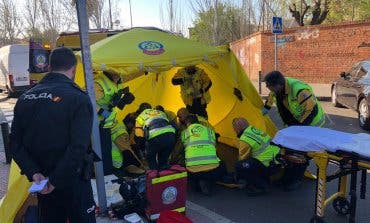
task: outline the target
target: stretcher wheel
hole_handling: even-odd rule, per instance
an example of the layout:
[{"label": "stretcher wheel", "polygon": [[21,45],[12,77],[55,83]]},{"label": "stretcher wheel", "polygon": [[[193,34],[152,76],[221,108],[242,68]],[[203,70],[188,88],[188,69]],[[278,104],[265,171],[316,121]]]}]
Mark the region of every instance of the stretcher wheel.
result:
[{"label": "stretcher wheel", "polygon": [[333,200],[333,204],[332,204],[334,209],[337,213],[341,215],[345,215],[349,214],[350,204],[348,200],[344,197],[338,197]]},{"label": "stretcher wheel", "polygon": [[325,223],[325,221],[321,218],[317,216],[315,216],[311,218],[310,223]]}]

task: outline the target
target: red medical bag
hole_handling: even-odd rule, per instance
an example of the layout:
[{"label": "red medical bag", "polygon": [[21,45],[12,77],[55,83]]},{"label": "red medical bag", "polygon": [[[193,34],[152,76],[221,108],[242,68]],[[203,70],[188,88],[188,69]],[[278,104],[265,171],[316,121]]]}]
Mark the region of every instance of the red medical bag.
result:
[{"label": "red medical bag", "polygon": [[161,213],[160,211],[160,216],[158,220],[157,219],[157,223],[193,223],[191,220],[184,215],[178,212],[174,211],[162,211]]},{"label": "red medical bag", "polygon": [[173,165],[168,169],[160,171],[154,170],[149,170],[146,175],[146,193],[147,201],[146,214],[149,220],[155,220],[159,218],[159,212],[167,210],[173,210],[179,212],[185,212],[185,208],[187,188],[187,172],[185,168],[178,165]]}]

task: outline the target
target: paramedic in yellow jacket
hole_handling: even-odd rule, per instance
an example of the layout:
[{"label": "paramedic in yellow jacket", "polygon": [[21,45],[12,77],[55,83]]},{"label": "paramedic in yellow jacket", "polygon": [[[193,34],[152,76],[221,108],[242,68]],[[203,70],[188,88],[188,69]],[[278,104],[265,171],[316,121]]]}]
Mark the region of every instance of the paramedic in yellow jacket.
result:
[{"label": "paramedic in yellow jacket", "polygon": [[209,90],[212,85],[212,82],[206,73],[201,69],[195,66],[189,66],[179,70],[172,79],[172,85],[181,85],[181,96],[183,101],[190,113],[199,115],[208,118],[208,115],[206,110],[207,106],[211,99],[210,95]]},{"label": "paramedic in yellow jacket", "polygon": [[102,123],[103,128],[111,128],[117,123],[116,117],[117,113],[117,109],[113,103],[113,99],[114,95],[118,94],[119,91],[123,89],[123,86],[119,75],[112,72],[103,71],[99,73],[94,76],[94,85],[96,97],[97,106],[99,119]]},{"label": "paramedic in yellow jacket", "polygon": [[[122,168],[129,173],[134,174],[142,174],[146,171],[143,169],[141,161],[132,149],[130,143],[128,131],[124,123],[122,122],[117,122],[114,127],[111,128],[112,152],[112,161],[114,169],[120,169]],[[122,171],[117,171],[120,172]]]},{"label": "paramedic in yellow jacket", "polygon": [[163,106],[159,105],[158,105],[154,108],[157,110],[161,111],[165,113],[168,119],[170,124],[176,129],[176,131],[178,130],[177,121],[176,122],[177,118],[177,117],[175,113],[169,110],[165,110]]},{"label": "paramedic in yellow jacket", "polygon": [[[309,85],[293,78],[284,77],[282,73],[278,71],[272,71],[265,76],[265,83],[270,92],[269,96],[262,110],[262,114],[266,114],[274,102],[275,101],[279,115],[286,126],[299,125],[321,127],[325,125],[325,113]],[[303,176],[307,167],[308,163],[304,163],[302,164],[292,164],[292,168],[285,168],[285,174],[282,180],[285,190],[294,190],[300,186],[302,181]],[[309,172],[308,175],[312,175]]]},{"label": "paramedic in yellow jacket", "polygon": [[283,121],[286,126],[298,125],[322,127],[325,123],[325,114],[320,104],[309,85],[296,79],[284,77],[282,73],[278,71],[272,71],[265,76],[266,87],[271,91],[262,111],[263,114],[266,114],[276,100],[277,109]]},{"label": "paramedic in yellow jacket", "polygon": [[195,181],[195,186],[198,186],[202,193],[206,195],[210,195],[212,186],[216,181],[221,180],[226,172],[224,165],[220,164],[220,160],[217,155],[215,144],[216,144],[216,140],[215,133],[212,129],[200,124],[196,116],[194,115],[189,115],[185,121],[186,129],[182,131],[181,135],[181,139],[183,144],[185,148],[185,153],[186,167],[189,174],[190,180]]},{"label": "paramedic in yellow jacket", "polygon": [[[181,137],[178,137],[174,148],[171,154],[171,156],[170,163],[174,164],[185,165],[184,149],[183,145],[181,141]],[[185,120],[189,115],[193,115],[185,108],[180,108],[177,113],[178,122],[177,123],[178,129],[180,134],[186,127]],[[197,118],[199,123],[215,131],[213,127],[208,121],[208,120],[201,116],[197,115],[196,116]]]},{"label": "paramedic in yellow jacket", "polygon": [[175,129],[171,126],[165,113],[161,111],[152,108],[150,104],[146,103],[142,103],[138,110],[139,115],[136,119],[135,129],[136,141],[140,144],[145,144],[146,153],[146,157],[150,169],[157,169],[155,170],[166,168],[168,164],[168,159],[171,152],[175,144],[176,138]]},{"label": "paramedic in yellow jacket", "polygon": [[235,132],[240,140],[238,145],[239,153],[239,160],[236,165],[236,169],[238,177],[245,180],[248,184],[247,191],[249,195],[258,195],[266,192],[269,185],[269,169],[271,165],[275,164],[275,156],[280,153],[280,148],[270,144],[270,136],[264,132],[250,125],[246,119],[240,117],[234,119],[232,123]]},{"label": "paramedic in yellow jacket", "polygon": [[[185,121],[188,116],[192,114],[192,112],[191,114],[187,108],[180,108],[177,113],[178,123],[179,129],[182,130],[186,128]],[[201,124],[207,127],[213,129],[211,130],[215,131],[213,126],[209,123],[207,119],[202,116],[195,114],[200,124]]]}]

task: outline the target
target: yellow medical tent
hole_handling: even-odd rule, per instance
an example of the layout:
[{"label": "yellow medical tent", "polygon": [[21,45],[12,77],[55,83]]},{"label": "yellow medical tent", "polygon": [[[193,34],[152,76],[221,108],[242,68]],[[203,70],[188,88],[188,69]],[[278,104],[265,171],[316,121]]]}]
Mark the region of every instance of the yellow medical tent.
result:
[{"label": "yellow medical tent", "polygon": [[[227,46],[219,47],[208,46],[173,34],[156,29],[134,28],[128,31],[117,34],[91,45],[91,57],[95,71],[108,70],[119,73],[124,81],[125,85],[129,86],[136,99],[131,105],[125,107],[118,117],[122,118],[126,113],[135,111],[141,102],[147,102],[153,105],[161,105],[167,110],[176,111],[184,105],[180,96],[180,87],[171,85],[171,79],[179,68],[190,65],[196,65],[205,70],[214,85],[210,88],[211,100],[207,108],[210,123],[221,136],[218,141],[230,146],[236,146],[237,140],[231,124],[234,117],[245,117],[253,125],[268,132],[272,137],[277,130],[269,117],[261,115],[262,100],[233,53]],[[29,184],[25,177],[19,175],[19,170],[13,162],[9,179],[8,191],[0,204],[0,222],[9,223],[13,222],[14,217],[27,197]],[[81,63],[79,64],[76,82],[84,89],[84,83]]]}]

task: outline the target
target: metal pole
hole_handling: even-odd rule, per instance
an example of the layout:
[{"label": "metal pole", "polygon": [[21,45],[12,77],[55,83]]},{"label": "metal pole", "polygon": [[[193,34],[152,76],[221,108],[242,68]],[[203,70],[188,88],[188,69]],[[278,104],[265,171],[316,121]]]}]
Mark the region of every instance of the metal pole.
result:
[{"label": "metal pole", "polygon": [[109,10],[110,24],[110,29],[113,29],[112,12],[111,11],[111,0],[109,0]]},{"label": "metal pole", "polygon": [[300,24],[299,25],[303,26],[303,15],[302,14],[303,6],[302,2],[303,4],[303,0],[301,0],[300,5],[300,22],[299,20]]},{"label": "metal pole", "polygon": [[130,14],[130,15],[131,29],[133,27],[132,20],[132,13],[131,4],[131,0],[129,0]]},{"label": "metal pole", "polygon": [[[90,98],[93,107],[93,111],[96,111],[96,104],[93,77],[89,44],[88,27],[89,27],[87,17],[86,4],[86,0],[77,0],[76,5],[78,18],[78,22],[80,34],[80,41],[82,52],[81,50],[84,71],[85,81],[86,88]],[[107,210],[107,206],[105,186],[104,180],[103,165],[102,161],[95,163],[95,172],[97,188],[99,207],[102,213],[105,213]],[[102,157],[100,138],[97,113],[94,112],[93,126],[92,133],[92,147],[96,154],[100,157]]]},{"label": "metal pole", "polygon": [[275,38],[275,64],[274,62],[275,66],[274,64],[274,69],[277,70],[277,34],[274,34]]},{"label": "metal pole", "polygon": [[262,71],[259,71],[258,78],[258,88],[259,94],[262,94]]},{"label": "metal pole", "polygon": [[174,20],[173,16],[174,18],[173,13],[174,15],[173,10],[173,0],[169,0],[169,4],[170,16],[170,31],[173,32],[174,32],[174,21],[172,20]]},{"label": "metal pole", "polygon": [[6,122],[2,122],[1,124],[1,128],[3,143],[5,152],[6,164],[10,164],[12,158],[10,150],[9,135],[9,124]]}]

